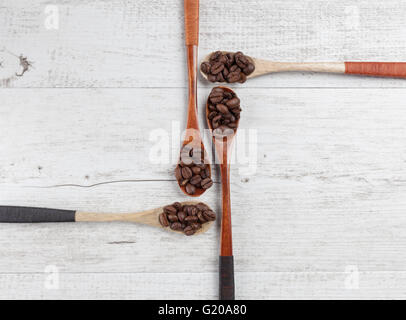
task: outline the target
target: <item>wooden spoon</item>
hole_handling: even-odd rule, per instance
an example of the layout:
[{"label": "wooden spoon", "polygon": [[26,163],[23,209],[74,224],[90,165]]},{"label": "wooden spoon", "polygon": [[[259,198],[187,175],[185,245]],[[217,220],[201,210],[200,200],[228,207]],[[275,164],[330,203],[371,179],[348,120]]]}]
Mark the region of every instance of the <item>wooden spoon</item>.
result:
[{"label": "wooden spoon", "polygon": [[[159,214],[163,212],[163,207],[158,208],[134,213],[105,213],[107,214],[77,211],[53,209],[28,207],[0,206],[0,223],[38,223],[61,222],[130,222],[143,224],[163,229],[174,232],[183,234],[183,232],[173,230],[168,227],[163,227],[159,221]],[[202,224],[202,228],[196,231],[195,235],[204,233],[210,228],[213,223],[212,221]],[[191,201],[192,202],[182,202],[181,205],[195,205],[199,203]]]},{"label": "wooden spoon", "polygon": [[[253,57],[245,56],[255,65],[255,69],[253,73],[247,76],[247,79],[254,78],[262,75],[279,72],[288,72],[293,71],[330,73],[349,74],[373,76],[402,78],[406,78],[406,62],[314,62],[310,63],[288,62],[276,62],[259,59]],[[202,62],[208,62],[211,55],[210,53]],[[201,71],[202,76],[207,80],[207,75]],[[223,53],[228,53],[227,51],[223,51]]]},{"label": "wooden spoon", "polygon": [[[234,133],[223,137],[220,137],[213,135],[213,139],[220,164],[222,191],[222,213],[220,255],[220,281],[219,285],[220,289],[220,300],[235,300],[234,272],[234,268],[232,246],[232,235],[231,212],[230,183],[230,166],[229,162],[232,146],[239,122],[238,120]],[[210,112],[209,107],[209,101],[206,102],[206,118],[209,129],[213,130],[212,124],[208,116]],[[219,87],[225,91],[232,92],[234,91],[226,87]]]},{"label": "wooden spoon", "polygon": [[[185,139],[182,144],[182,148],[187,145],[195,150],[200,148],[204,162],[210,167],[210,178],[211,176],[211,169],[210,164],[206,161],[207,155],[202,140],[199,127],[197,113],[197,76],[198,60],[197,56],[198,52],[199,26],[199,0],[184,0],[185,22],[185,36],[187,52],[188,74],[188,82],[189,92],[187,126]],[[179,186],[184,193],[189,196],[197,197],[201,195],[206,191],[202,188],[197,188],[195,193],[192,195],[186,192],[186,186],[182,186],[178,180]]]}]

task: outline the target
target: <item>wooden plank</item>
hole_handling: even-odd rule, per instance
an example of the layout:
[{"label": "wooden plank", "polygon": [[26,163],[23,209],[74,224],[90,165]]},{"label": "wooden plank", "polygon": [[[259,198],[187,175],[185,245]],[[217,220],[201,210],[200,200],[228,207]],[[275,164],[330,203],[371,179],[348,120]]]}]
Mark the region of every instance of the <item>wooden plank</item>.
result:
[{"label": "wooden plank", "polygon": [[[26,1],[4,0],[0,6],[0,61],[4,61],[4,68],[0,68],[0,85],[7,87],[185,87],[186,79],[182,1],[171,1],[164,4],[158,0],[121,1],[68,0],[56,6],[59,17],[59,26],[57,30],[45,26],[54,7],[49,12],[49,1],[43,0]],[[406,61],[404,29],[404,18],[406,14],[406,3],[401,0],[386,1],[374,0],[367,1],[333,0],[326,1],[310,0],[305,1],[285,0],[265,1],[261,0],[247,1],[232,0],[221,2],[214,0],[206,0],[201,2],[200,19],[200,56],[203,57],[213,50],[241,50],[252,56],[280,61],[380,61]],[[275,74],[250,81],[244,87],[406,87],[405,80],[354,77],[350,76],[305,74]],[[19,79],[14,76],[16,70],[21,71],[17,59],[4,51],[5,48],[17,55],[24,54],[33,64],[34,68]],[[201,87],[211,87],[208,83],[201,81]]]},{"label": "wooden plank", "polygon": [[[47,273],[0,274],[0,286],[8,290],[0,290],[0,299],[126,299],[183,299],[214,300],[218,299],[217,290],[218,273],[179,273],[62,273],[56,278]],[[342,272],[333,273],[317,272],[272,272],[262,273],[248,272],[244,273],[236,272],[236,299],[385,299],[404,299],[405,295],[406,276],[404,272],[359,272],[357,281],[350,279],[348,273]],[[58,283],[58,288],[53,287]]]},{"label": "wooden plank", "polygon": [[[405,91],[397,89],[323,89],[246,89],[238,91],[242,101],[243,111],[239,139],[247,129],[258,129],[257,169],[254,175],[240,173],[246,164],[236,163],[232,170],[232,201],[234,232],[234,245],[237,272],[289,272],[306,271],[341,272],[349,265],[357,265],[360,270],[378,272],[404,271],[406,237],[403,231],[406,224],[404,212],[406,180],[403,152],[406,130]],[[185,99],[184,89],[154,89],[6,89],[0,91],[0,203],[102,211],[135,211],[185,199],[172,179],[172,163],[158,165],[150,162],[150,129],[161,128],[171,132],[170,121],[184,118]],[[0,225],[0,272],[41,272],[46,265],[57,264],[63,272],[163,272],[191,272],[217,272],[218,228],[199,238],[187,239],[147,227],[124,224],[57,225]],[[201,199],[220,211],[217,185]],[[205,92],[201,91],[199,101],[203,104]]]}]

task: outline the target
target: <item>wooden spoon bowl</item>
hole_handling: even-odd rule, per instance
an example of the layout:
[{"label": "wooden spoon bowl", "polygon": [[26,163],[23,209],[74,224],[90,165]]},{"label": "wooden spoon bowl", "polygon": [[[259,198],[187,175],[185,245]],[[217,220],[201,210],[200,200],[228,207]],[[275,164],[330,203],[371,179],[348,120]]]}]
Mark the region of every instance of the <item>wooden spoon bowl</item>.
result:
[{"label": "wooden spoon bowl", "polygon": [[[254,64],[255,68],[254,72],[251,74],[247,76],[247,79],[258,76],[260,74],[257,74],[257,65],[260,65],[260,60],[247,56],[245,56],[250,62]],[[214,53],[212,52],[204,58],[200,63],[209,62],[210,58],[210,56]],[[208,79],[208,75],[206,74],[199,68],[201,76],[202,75],[207,81]],[[231,53],[230,51],[220,51],[224,54]],[[226,88],[229,90],[232,90],[228,88]],[[226,87],[222,87],[223,89]]]},{"label": "wooden spoon bowl", "polygon": [[[235,131],[231,134],[224,135],[224,138],[226,138],[229,144],[230,143],[231,143],[237,132],[239,125],[240,120],[239,118],[236,122],[237,125],[235,129],[232,131]],[[208,126],[210,130],[214,131],[210,119],[208,119],[208,116],[210,112],[209,107],[210,102],[209,101],[210,98],[208,98],[206,104],[206,111],[205,109],[206,115],[206,119]],[[225,91],[235,94],[235,92],[231,89],[227,87],[223,86],[218,86],[214,88],[220,88],[224,90]],[[220,143],[221,141],[220,139],[216,139],[216,138],[213,134],[213,139],[214,143]]]},{"label": "wooden spoon bowl", "polygon": [[[209,169],[209,176],[211,179],[211,166],[208,160],[208,156],[203,144],[202,142],[201,144],[200,132],[198,131],[193,130],[194,134],[198,134],[199,136],[197,138],[195,137],[191,140],[185,140],[182,145],[181,151],[181,155],[182,155],[182,149],[185,147],[193,148],[195,150],[201,150],[201,153],[204,159],[200,159],[201,163],[206,165]],[[180,189],[187,195],[193,197],[198,197],[202,195],[206,190],[206,189],[196,187],[196,190],[194,194],[189,194],[186,190],[186,185],[182,185],[180,180],[177,180]],[[179,167],[182,161],[181,156],[178,163]]]},{"label": "wooden spoon bowl", "polygon": [[[331,73],[359,75],[399,78],[406,78],[406,62],[280,62],[272,61],[246,56],[255,66],[254,72],[248,75],[247,79],[253,78],[267,74],[279,72],[310,72]],[[204,58],[202,62],[208,62],[212,53]],[[200,70],[203,77],[207,80],[208,76]],[[223,53],[229,53],[229,51],[220,51]]]}]

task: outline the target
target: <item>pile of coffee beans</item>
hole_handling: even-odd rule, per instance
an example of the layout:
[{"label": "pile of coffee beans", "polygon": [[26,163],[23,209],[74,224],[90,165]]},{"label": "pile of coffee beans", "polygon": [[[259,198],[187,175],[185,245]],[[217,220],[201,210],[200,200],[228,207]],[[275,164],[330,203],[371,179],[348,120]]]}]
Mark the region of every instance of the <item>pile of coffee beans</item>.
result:
[{"label": "pile of coffee beans", "polygon": [[203,62],[201,65],[201,71],[207,75],[207,79],[211,82],[219,82],[236,83],[234,82],[244,83],[246,80],[248,75],[252,74],[255,70],[255,66],[250,59],[241,52],[234,53],[230,52],[224,53],[220,51],[216,51],[210,55],[208,62]]},{"label": "pile of coffee beans", "polygon": [[206,189],[210,188],[213,184],[211,177],[211,173],[210,166],[204,163],[204,155],[201,150],[192,147],[188,145],[184,145],[181,151],[180,160],[175,170],[175,176],[178,181],[180,186],[185,188],[186,192],[190,195],[195,194],[198,189]]},{"label": "pile of coffee beans", "polygon": [[234,92],[226,90],[220,87],[214,87],[211,92],[208,99],[208,112],[207,116],[212,125],[212,129],[216,131],[226,132],[226,129],[232,133],[237,129],[241,111],[240,104],[240,100]]},{"label": "pile of coffee beans", "polygon": [[163,212],[159,215],[159,221],[163,227],[169,227],[173,230],[178,231],[182,231],[188,236],[193,235],[196,231],[200,229],[204,223],[211,221],[215,221],[216,217],[215,213],[204,203],[199,203],[196,205],[183,205],[178,202],[176,202],[171,205],[166,206],[163,208]]}]

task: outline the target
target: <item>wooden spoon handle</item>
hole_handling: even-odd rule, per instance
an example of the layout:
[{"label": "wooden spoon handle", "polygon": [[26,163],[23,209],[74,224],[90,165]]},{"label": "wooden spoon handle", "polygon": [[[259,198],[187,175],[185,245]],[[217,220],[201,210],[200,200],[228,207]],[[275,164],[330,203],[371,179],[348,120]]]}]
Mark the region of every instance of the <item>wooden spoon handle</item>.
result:
[{"label": "wooden spoon handle", "polygon": [[374,76],[406,78],[406,62],[345,62],[345,74],[354,74]]},{"label": "wooden spoon handle", "polygon": [[185,32],[186,46],[193,45],[197,46],[199,37],[199,0],[184,0],[185,23]]},{"label": "wooden spoon handle", "polygon": [[[232,235],[231,212],[230,185],[229,168],[226,162],[223,162],[220,166],[221,175],[222,191],[222,212],[221,235],[221,256],[232,256]],[[225,155],[222,160],[227,160],[227,151],[224,151]]]},{"label": "wooden spoon handle", "polygon": [[122,221],[143,223],[159,227],[160,224],[157,218],[157,215],[161,208],[132,213],[126,213],[122,214],[118,213],[107,213],[105,214],[66,210],[43,208],[31,207],[9,206],[0,206],[0,222],[9,223],[39,223],[62,222],[101,222]]},{"label": "wooden spoon handle", "polygon": [[218,152],[220,157],[222,153],[222,162],[220,166],[222,187],[222,212],[221,235],[220,267],[220,280],[219,284],[220,298],[222,300],[234,300],[235,291],[234,284],[234,267],[233,262],[232,239],[231,209],[230,186],[230,167],[228,164],[228,160],[227,156],[228,152],[227,147],[227,143],[223,143],[221,152]]},{"label": "wooden spoon handle", "polygon": [[0,206],[0,222],[11,223],[33,223],[56,222],[75,222],[75,211],[54,209],[39,208],[27,207],[5,206]]},{"label": "wooden spoon handle", "polygon": [[235,300],[235,295],[234,272],[234,267],[233,256],[220,256],[220,271],[219,275],[220,293],[219,291],[220,300]]}]

